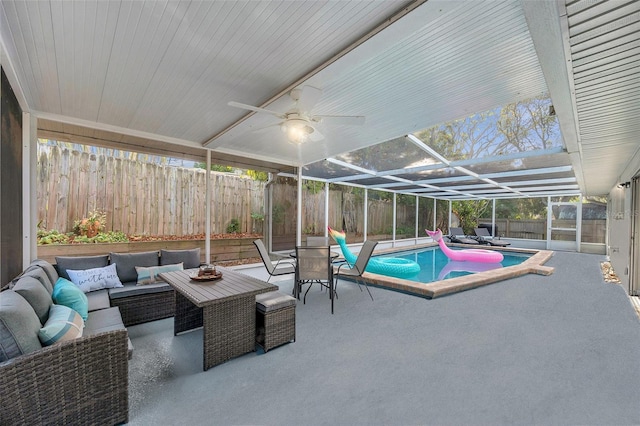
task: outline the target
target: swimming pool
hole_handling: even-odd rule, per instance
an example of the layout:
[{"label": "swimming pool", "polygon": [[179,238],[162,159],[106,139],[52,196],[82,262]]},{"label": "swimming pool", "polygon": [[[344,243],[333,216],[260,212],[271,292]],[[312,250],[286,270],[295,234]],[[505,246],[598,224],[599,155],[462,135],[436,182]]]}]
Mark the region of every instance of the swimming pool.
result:
[{"label": "swimming pool", "polygon": [[507,253],[503,253],[504,257],[503,261],[499,263],[490,263],[463,261],[456,261],[450,260],[438,246],[378,255],[373,257],[383,258],[387,257],[400,258],[416,262],[421,268],[420,272],[398,277],[405,279],[422,283],[429,283],[491,270],[517,265],[523,262],[532,256],[532,253],[521,253],[517,252]]},{"label": "swimming pool", "polygon": [[[463,268],[469,268],[469,262],[461,262],[441,261],[440,256],[445,256],[435,243],[409,249],[390,249],[378,252],[378,256],[396,257],[407,256],[421,265],[421,272],[415,276],[399,278],[370,273],[366,272],[363,277],[368,283],[381,287],[429,298],[434,298],[478,287],[531,273],[542,275],[551,275],[555,268],[543,266],[553,255],[552,251],[492,247],[492,249],[502,252],[507,260],[499,264],[492,265],[488,264],[480,265],[476,263],[476,272],[471,273]],[[469,248],[467,246],[452,244],[447,245],[452,248]],[[438,268],[433,266],[437,264],[442,265]]]}]

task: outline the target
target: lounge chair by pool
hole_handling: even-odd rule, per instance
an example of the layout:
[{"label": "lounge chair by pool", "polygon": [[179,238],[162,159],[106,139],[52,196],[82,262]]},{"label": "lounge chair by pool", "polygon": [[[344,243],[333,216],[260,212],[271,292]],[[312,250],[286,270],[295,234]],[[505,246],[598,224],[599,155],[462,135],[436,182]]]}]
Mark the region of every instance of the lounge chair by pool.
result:
[{"label": "lounge chair by pool", "polygon": [[496,239],[490,235],[488,229],[484,228],[475,228],[474,231],[476,235],[477,240],[480,244],[484,244],[494,246],[505,247],[511,244],[510,243],[499,239]]},{"label": "lounge chair by pool", "polygon": [[469,238],[465,235],[463,230],[459,227],[449,227],[449,234],[448,239],[453,243],[467,244],[474,245],[478,245],[479,243],[476,239]]}]

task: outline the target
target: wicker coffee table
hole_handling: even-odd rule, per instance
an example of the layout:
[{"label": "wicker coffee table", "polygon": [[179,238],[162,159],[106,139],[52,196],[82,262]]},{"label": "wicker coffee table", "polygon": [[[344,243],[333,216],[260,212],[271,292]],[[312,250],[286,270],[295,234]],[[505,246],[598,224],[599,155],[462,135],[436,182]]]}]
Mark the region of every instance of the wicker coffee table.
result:
[{"label": "wicker coffee table", "polygon": [[229,269],[219,267],[216,269],[224,274],[221,279],[210,281],[192,281],[188,275],[198,270],[188,270],[163,273],[159,276],[176,290],[176,305],[174,321],[174,335],[203,326],[203,369],[206,370],[232,358],[255,350],[256,294],[278,290],[277,286],[236,272]]}]

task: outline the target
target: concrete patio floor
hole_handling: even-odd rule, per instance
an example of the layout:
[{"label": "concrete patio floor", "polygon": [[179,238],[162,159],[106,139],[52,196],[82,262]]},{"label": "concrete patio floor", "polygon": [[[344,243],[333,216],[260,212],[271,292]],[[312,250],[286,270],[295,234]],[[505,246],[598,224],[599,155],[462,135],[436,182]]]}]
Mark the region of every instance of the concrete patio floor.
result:
[{"label": "concrete patio floor", "polygon": [[[306,305],[297,304],[297,341],[264,353],[260,351],[242,356],[204,372],[202,368],[202,330],[173,336],[173,319],[166,319],[128,328],[135,349],[129,368],[130,425],[301,425],[534,424],[640,424],[640,321],[621,286],[604,282],[599,266],[604,256],[557,252],[547,265],[557,268],[552,276],[528,275],[433,300],[372,287],[374,302],[353,283],[339,283],[335,314],[331,316],[328,295],[317,288],[310,290]],[[276,282],[286,294],[292,290],[292,277]]]}]

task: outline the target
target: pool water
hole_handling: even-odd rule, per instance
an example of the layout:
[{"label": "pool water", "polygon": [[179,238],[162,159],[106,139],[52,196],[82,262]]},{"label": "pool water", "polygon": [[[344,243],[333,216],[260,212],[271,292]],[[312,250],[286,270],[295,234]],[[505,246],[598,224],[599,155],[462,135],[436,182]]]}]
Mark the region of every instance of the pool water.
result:
[{"label": "pool water", "polygon": [[510,253],[502,252],[504,256],[504,260],[500,263],[486,263],[463,261],[453,261],[448,258],[440,248],[436,247],[405,251],[376,256],[377,257],[386,257],[403,258],[417,262],[421,269],[420,273],[397,277],[422,283],[429,283],[485,271],[517,265],[523,262],[532,255],[528,253]]}]

